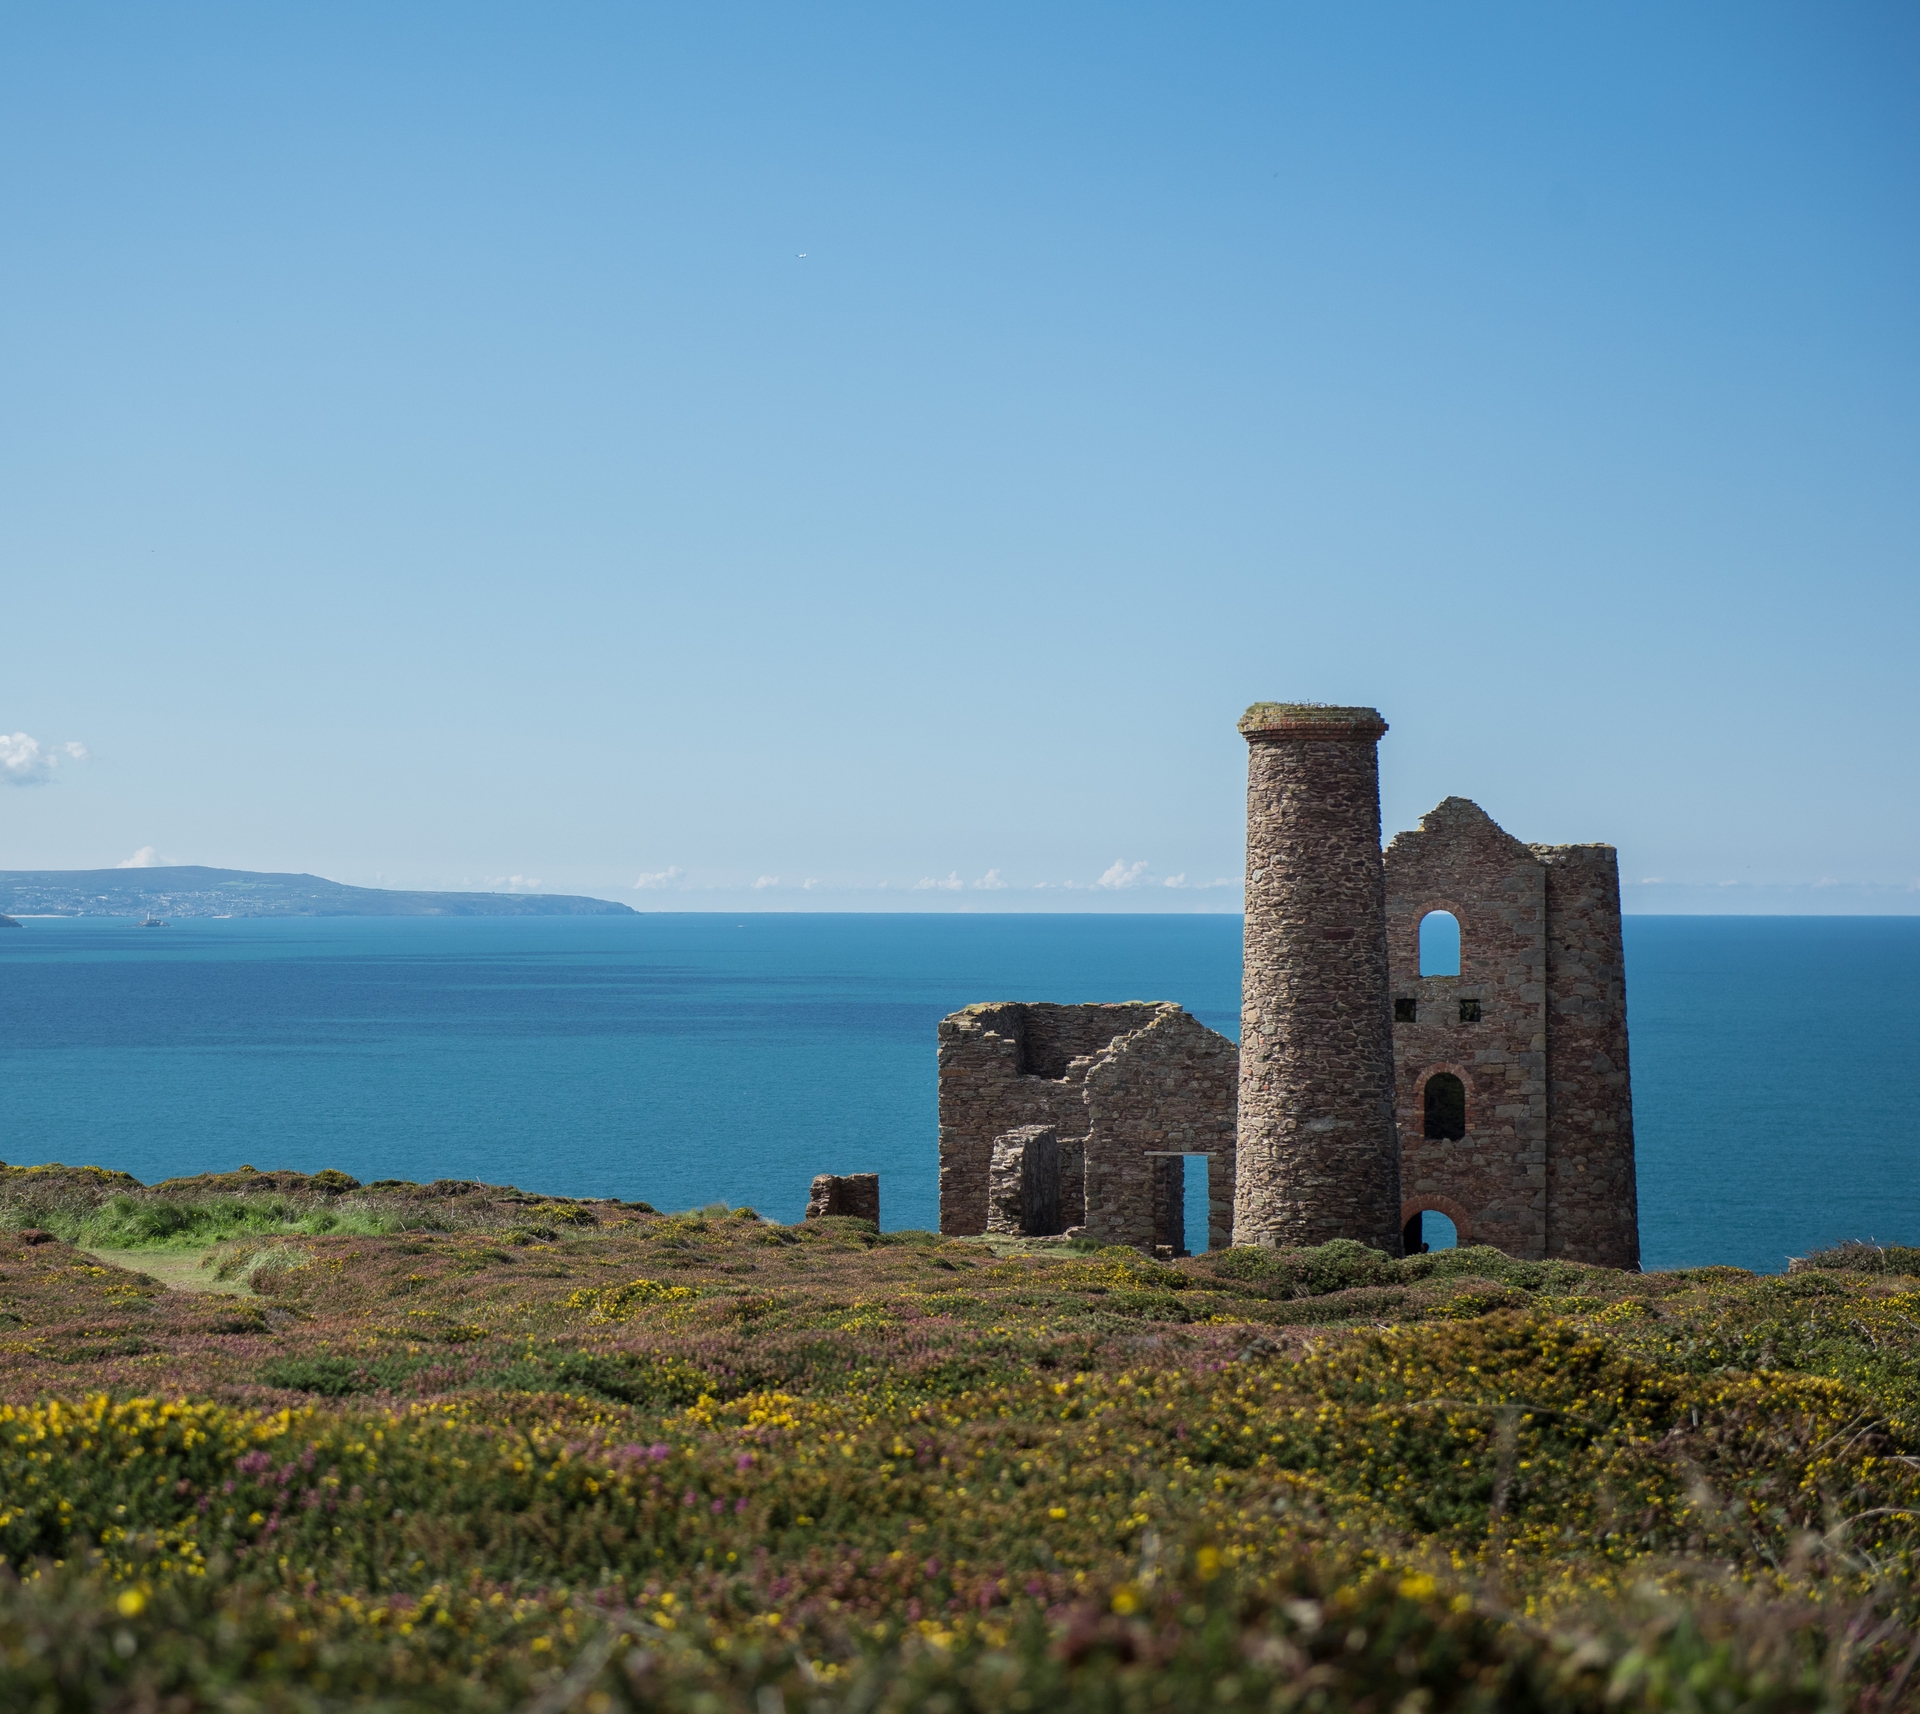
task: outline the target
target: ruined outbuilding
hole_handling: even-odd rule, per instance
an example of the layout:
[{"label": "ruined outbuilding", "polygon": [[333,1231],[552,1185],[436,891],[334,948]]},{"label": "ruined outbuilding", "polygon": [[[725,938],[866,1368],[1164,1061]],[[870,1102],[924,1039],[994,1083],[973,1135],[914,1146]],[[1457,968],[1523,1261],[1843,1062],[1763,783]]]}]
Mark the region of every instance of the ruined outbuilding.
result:
[{"label": "ruined outbuilding", "polygon": [[[1622,1268],[1639,1266],[1637,1201],[1617,859],[1611,845],[1526,845],[1505,832],[1472,801],[1451,796],[1388,845],[1384,859],[1403,1222],[1435,1210],[1453,1221],[1461,1244],[1486,1244],[1523,1258],[1556,1258]],[[1436,910],[1451,913],[1461,930],[1458,974],[1421,974],[1420,923]]]},{"label": "ruined outbuilding", "polygon": [[[1036,1223],[1106,1243],[1185,1251],[1181,1156],[1209,1157],[1209,1246],[1224,1249],[1232,1235],[1238,1058],[1236,1045],[1171,1003],[1058,1004],[1005,1002],[970,1006],[943,1019],[939,1027],[940,1230],[949,1235],[981,1235],[993,1227],[1036,1234]],[[1014,1206],[1024,1171],[1027,1184],[1049,1147],[1032,1128],[1051,1128],[1058,1166],[1057,1215]],[[1001,1171],[995,1185],[996,1143],[1003,1139]]]}]

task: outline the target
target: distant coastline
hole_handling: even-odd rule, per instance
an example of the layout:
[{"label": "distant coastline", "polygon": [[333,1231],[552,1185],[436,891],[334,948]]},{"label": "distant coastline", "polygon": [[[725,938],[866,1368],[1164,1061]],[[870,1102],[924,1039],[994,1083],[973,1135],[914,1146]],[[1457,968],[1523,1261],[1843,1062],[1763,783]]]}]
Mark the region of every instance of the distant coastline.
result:
[{"label": "distant coastline", "polygon": [[193,865],[82,871],[0,871],[0,914],[15,916],[112,916],[172,918],[370,916],[606,916],[636,914],[623,903],[572,895],[407,891],[349,886],[312,875],[226,870]]}]

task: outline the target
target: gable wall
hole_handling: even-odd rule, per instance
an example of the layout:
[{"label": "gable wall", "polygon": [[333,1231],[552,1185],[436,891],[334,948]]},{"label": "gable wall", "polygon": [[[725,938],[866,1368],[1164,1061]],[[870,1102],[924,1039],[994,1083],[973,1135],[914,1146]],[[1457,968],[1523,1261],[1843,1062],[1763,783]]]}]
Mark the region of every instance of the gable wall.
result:
[{"label": "gable wall", "polygon": [[[1543,1257],[1547,1246],[1547,902],[1545,869],[1532,852],[1465,799],[1450,798],[1423,819],[1420,831],[1399,834],[1385,853],[1390,978],[1393,997],[1416,1002],[1415,1022],[1395,1021],[1394,1052],[1405,1215],[1441,1197],[1468,1211],[1471,1225],[1461,1242],[1488,1243],[1516,1256]],[[1418,931],[1420,919],[1435,908],[1451,911],[1461,924],[1461,968],[1458,977],[1420,977]],[[1424,1136],[1426,1080],[1441,1070],[1458,1076],[1467,1089],[1467,1135],[1457,1141]],[[1461,1022],[1461,1001],[1479,1001],[1479,1022]]]}]

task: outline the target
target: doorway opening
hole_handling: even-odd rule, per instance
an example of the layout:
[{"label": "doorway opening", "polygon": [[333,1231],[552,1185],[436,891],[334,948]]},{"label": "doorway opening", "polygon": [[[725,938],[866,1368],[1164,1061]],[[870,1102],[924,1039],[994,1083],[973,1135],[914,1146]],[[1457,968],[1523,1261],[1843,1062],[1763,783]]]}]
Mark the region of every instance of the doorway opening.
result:
[{"label": "doorway opening", "polygon": [[1190,1253],[1196,1255],[1207,1253],[1210,1232],[1210,1203],[1209,1158],[1202,1154],[1183,1156],[1181,1160],[1186,1243]]}]

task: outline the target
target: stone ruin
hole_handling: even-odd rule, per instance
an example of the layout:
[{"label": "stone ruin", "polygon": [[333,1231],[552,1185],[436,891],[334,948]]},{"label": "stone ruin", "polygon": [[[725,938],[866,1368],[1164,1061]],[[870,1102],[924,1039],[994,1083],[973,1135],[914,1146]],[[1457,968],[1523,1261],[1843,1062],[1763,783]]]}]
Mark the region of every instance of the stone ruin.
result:
[{"label": "stone ruin", "polygon": [[1061,1204],[1060,1150],[1057,1130],[1051,1126],[1021,1126],[994,1139],[990,1170],[987,1233],[1038,1237],[1064,1232]]},{"label": "stone ruin", "polygon": [[[1239,723],[1249,745],[1249,809],[1236,1242],[1297,1245],[1351,1237],[1396,1254],[1420,1244],[1424,1212],[1447,1214],[1463,1243],[1485,1243],[1517,1256],[1638,1267],[1637,1207],[1617,859],[1610,845],[1526,846],[1465,799],[1450,798],[1380,852],[1376,743],[1388,728],[1375,709],[1256,703]],[[1419,923],[1436,910],[1451,913],[1462,933],[1459,974],[1421,975]]]},{"label": "stone ruin", "polygon": [[1399,1255],[1403,1225],[1395,1128],[1377,753],[1387,723],[1373,709],[1256,703],[1239,722],[1249,756],[1235,1243],[1302,1248],[1345,1237]]},{"label": "stone ruin", "polygon": [[999,1231],[1088,1237],[1100,1242],[1185,1253],[1182,1157],[1198,1153],[1209,1159],[1209,1245],[1223,1248],[1231,1241],[1238,1053],[1233,1043],[1168,1002],[1071,1005],[1005,1002],[970,1006],[942,1020],[939,1027],[940,1231],[957,1236]]},{"label": "stone ruin", "polygon": [[[940,1220],[943,1234],[1067,1235],[1183,1253],[1181,1155],[1209,1159],[1209,1245],[1303,1245],[1353,1238],[1396,1255],[1421,1244],[1421,1216],[1444,1212],[1465,1244],[1622,1268],[1638,1267],[1637,1199],[1617,859],[1610,845],[1522,845],[1465,798],[1449,798],[1381,853],[1377,745],[1387,726],[1375,709],[1256,703],[1239,723],[1250,747],[1242,1048],[1168,1003],[971,1005],[939,1024]],[[1458,975],[1421,975],[1418,925],[1439,909],[1456,917],[1463,941]]]},{"label": "stone ruin", "polygon": [[852,1216],[878,1224],[880,1216],[879,1175],[870,1173],[845,1175],[820,1174],[812,1180],[808,1204],[804,1218],[811,1219],[833,1216]]},{"label": "stone ruin", "polygon": [[[1523,845],[1466,798],[1450,797],[1393,840],[1384,857],[1395,1076],[1405,1240],[1417,1248],[1416,1222],[1427,1209],[1447,1214],[1463,1243],[1487,1244],[1522,1258],[1558,1258],[1628,1269],[1639,1266],[1636,1180],[1617,860],[1611,845]],[[1460,924],[1459,974],[1421,976],[1419,923],[1433,911],[1448,911]]]}]

